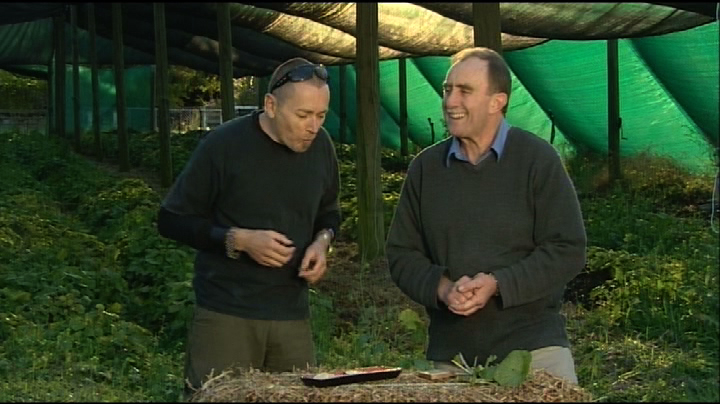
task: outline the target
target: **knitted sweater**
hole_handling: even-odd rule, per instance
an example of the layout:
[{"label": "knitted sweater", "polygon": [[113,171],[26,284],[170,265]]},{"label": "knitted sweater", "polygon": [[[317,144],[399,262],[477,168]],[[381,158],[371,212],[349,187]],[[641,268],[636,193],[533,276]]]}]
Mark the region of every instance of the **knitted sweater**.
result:
[{"label": "knitted sweater", "polygon": [[[455,160],[447,167],[445,163],[451,138],[425,149],[410,164],[388,236],[386,250],[392,278],[399,288],[413,300],[425,306],[430,320],[427,359],[448,361],[460,352],[469,363],[484,364],[488,356],[496,354],[498,362],[514,349],[532,350],[551,345],[569,346],[564,317],[560,313],[562,294],[567,283],[580,272],[585,263],[586,236],[577,195],[559,156],[549,143],[526,131],[514,127],[509,130],[503,153],[499,161],[493,153],[476,166]],[[501,297],[493,297],[485,307],[467,317],[454,314],[437,298],[437,287],[442,274],[454,282],[464,275],[471,277],[480,272],[493,273],[497,278]]]},{"label": "knitted sweater", "polygon": [[[306,249],[321,228],[331,228],[337,232],[340,222],[338,202],[339,184],[338,165],[332,140],[322,127],[308,151],[297,153],[274,141],[260,129],[258,120],[259,112],[249,115],[231,120],[217,128],[202,140],[163,202],[158,222],[160,233],[198,249],[193,284],[198,305],[218,312],[246,318],[274,320],[290,320],[307,318],[309,314],[307,282],[298,276],[299,266]],[[243,252],[237,260],[226,257],[223,241],[226,230],[231,227],[272,230],[285,234],[296,246],[294,257],[281,269],[262,266]]]}]

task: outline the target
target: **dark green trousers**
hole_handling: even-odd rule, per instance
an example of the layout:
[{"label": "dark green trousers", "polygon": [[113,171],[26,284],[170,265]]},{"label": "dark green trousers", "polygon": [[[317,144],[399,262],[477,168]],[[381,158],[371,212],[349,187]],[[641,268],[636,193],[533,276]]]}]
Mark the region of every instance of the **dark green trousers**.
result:
[{"label": "dark green trousers", "polygon": [[[191,389],[198,389],[211,375],[216,376],[231,367],[253,368],[268,372],[285,372],[315,366],[315,355],[309,319],[286,321],[260,320],[248,319],[219,313],[196,306],[189,331],[186,352],[185,377]],[[186,388],[186,395],[190,392]]]}]

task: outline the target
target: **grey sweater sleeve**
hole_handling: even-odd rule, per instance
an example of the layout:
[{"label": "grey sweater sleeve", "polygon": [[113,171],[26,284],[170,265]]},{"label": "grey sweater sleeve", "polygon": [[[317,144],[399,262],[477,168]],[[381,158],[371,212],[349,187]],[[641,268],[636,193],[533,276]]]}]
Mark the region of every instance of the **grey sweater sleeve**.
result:
[{"label": "grey sweater sleeve", "polygon": [[411,163],[407,173],[390,227],[386,245],[386,253],[391,277],[397,286],[409,297],[416,302],[429,308],[439,309],[437,294],[437,289],[441,276],[447,271],[446,267],[433,264],[429,258],[422,235],[419,211],[420,195],[422,191],[420,178],[422,174],[420,161],[416,160]]},{"label": "grey sweater sleeve", "polygon": [[587,240],[579,202],[573,185],[556,151],[550,145],[540,150],[540,158],[530,173],[533,189],[533,198],[535,202],[534,238],[536,247],[527,257],[508,267],[495,271],[502,299],[502,304],[505,308],[525,304],[542,298],[554,293],[559,293],[563,287],[579,273],[585,265]]}]

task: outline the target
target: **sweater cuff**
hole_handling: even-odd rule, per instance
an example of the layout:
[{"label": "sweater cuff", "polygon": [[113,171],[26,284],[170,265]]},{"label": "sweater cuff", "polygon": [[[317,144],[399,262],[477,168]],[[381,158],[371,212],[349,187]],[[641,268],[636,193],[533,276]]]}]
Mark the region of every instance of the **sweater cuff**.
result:
[{"label": "sweater cuff", "polygon": [[508,291],[507,290],[503,291],[501,290],[501,286],[506,286],[509,281],[506,270],[499,270],[491,273],[495,277],[497,288],[497,293],[501,296],[498,300],[501,307],[502,308],[510,307],[513,303]]},{"label": "sweater cuff", "polygon": [[210,239],[215,246],[221,247],[224,252],[225,246],[225,241],[226,235],[229,230],[229,227],[216,226],[212,226],[210,233]]},{"label": "sweater cuff", "polygon": [[435,265],[431,265],[431,279],[428,280],[428,284],[432,286],[432,290],[427,292],[430,298],[428,298],[425,305],[430,308],[437,310],[446,305],[439,299],[438,289],[441,277],[444,276],[449,279],[449,271],[447,267]]}]

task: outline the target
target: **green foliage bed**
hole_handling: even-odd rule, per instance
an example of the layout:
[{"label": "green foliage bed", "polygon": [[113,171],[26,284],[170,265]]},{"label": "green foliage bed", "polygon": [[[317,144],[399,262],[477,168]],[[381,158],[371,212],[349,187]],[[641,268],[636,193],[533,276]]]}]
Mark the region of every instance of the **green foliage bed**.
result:
[{"label": "green foliage bed", "polygon": [[[0,401],[175,401],[181,398],[184,337],[193,301],[191,285],[193,251],[157,235],[154,221],[163,190],[152,187],[153,179],[108,171],[105,167],[113,162],[113,136],[106,135],[106,166],[71,151],[65,141],[42,136],[12,133],[0,135],[0,364]],[[696,177],[663,160],[642,156],[622,162],[626,175],[622,184],[608,185],[599,159],[583,156],[566,163],[580,193],[590,244],[587,267],[568,289],[566,311],[581,385],[602,401],[718,401],[718,235],[711,227],[708,214],[696,208],[711,198],[713,178]],[[353,146],[337,145],[341,160],[343,224],[342,236],[332,253],[330,275],[312,291],[311,300],[319,361],[326,367],[393,365],[419,369],[428,366],[423,357],[425,315],[420,307],[404,298],[390,281],[384,263],[360,267],[354,236],[357,217]],[[382,158],[386,227],[391,219],[409,157],[385,150]],[[131,154],[134,167],[152,173],[156,168],[156,134],[132,134]],[[173,134],[173,173],[178,174],[202,133]],[[90,136],[83,138],[84,150],[93,150]]]}]

